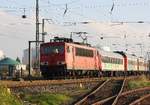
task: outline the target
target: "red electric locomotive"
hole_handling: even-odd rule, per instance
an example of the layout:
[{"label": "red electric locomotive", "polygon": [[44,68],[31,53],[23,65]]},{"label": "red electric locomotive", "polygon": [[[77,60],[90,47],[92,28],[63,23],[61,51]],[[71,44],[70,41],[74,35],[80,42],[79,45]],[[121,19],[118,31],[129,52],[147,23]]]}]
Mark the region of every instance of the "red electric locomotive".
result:
[{"label": "red electric locomotive", "polygon": [[98,52],[97,52],[96,48],[91,47],[89,44],[86,44],[74,42],[73,41],[72,39],[65,38],[61,38],[55,37],[54,39],[47,43],[41,44],[40,51],[40,63],[41,61],[40,68],[43,76],[47,78],[65,77],[69,76],[71,77],[76,76],[80,77],[81,76],[86,76],[99,75],[101,68],[100,56],[98,56]]}]

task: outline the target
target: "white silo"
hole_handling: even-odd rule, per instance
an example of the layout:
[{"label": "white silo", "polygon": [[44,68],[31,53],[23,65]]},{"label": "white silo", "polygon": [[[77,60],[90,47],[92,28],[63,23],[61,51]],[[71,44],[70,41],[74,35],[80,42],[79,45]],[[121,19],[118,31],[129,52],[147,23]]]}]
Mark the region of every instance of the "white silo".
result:
[{"label": "white silo", "polygon": [[5,56],[3,51],[1,49],[0,51],[0,60],[4,58]]}]

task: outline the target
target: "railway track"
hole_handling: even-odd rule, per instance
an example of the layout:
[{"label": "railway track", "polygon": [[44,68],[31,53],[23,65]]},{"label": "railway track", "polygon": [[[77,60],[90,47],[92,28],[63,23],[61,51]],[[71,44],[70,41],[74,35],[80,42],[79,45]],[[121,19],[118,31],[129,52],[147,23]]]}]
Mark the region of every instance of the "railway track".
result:
[{"label": "railway track", "polygon": [[82,79],[75,79],[61,80],[42,80],[28,81],[0,81],[0,85],[1,84],[9,88],[13,88],[26,87],[41,86],[51,85],[64,84],[74,84],[81,83],[96,82],[102,81],[105,79],[101,78],[86,78]]},{"label": "railway track", "polygon": [[[84,78],[80,79],[73,79],[59,80],[40,80],[26,81],[6,81],[0,80],[0,86],[1,84],[9,88],[14,88],[25,87],[40,86],[52,85],[55,84],[53,85],[58,84],[71,84],[76,83],[74,84],[78,83],[82,83],[95,82],[103,81],[107,78]],[[125,77],[116,77],[118,78],[114,77],[109,77],[112,79],[122,79]],[[137,78],[133,76],[130,76],[132,77],[128,77],[131,78]]]},{"label": "railway track", "polygon": [[[119,97],[117,103],[114,105],[145,105],[143,104],[137,104],[139,103],[143,100],[149,97],[150,100],[150,94],[149,96],[150,92],[150,87],[143,87],[145,88],[136,89],[122,93]],[[150,105],[150,104],[146,104],[146,105]]]},{"label": "railway track", "polygon": [[125,79],[110,79],[104,82],[104,83],[100,85],[93,91],[87,95],[79,101],[73,104],[76,105],[99,105],[103,104],[106,105],[110,105],[114,103],[114,105],[115,105],[116,101],[117,103],[118,97],[117,95],[120,95],[123,89],[125,81]]},{"label": "railway track", "polygon": [[[98,86],[96,87],[90,92],[83,96],[81,100],[76,101],[73,105],[137,105],[137,102],[138,104],[138,105],[145,105],[146,101],[149,102],[148,99],[150,100],[150,95],[147,94],[150,94],[150,87],[148,87],[132,90],[128,91],[127,87],[126,89],[127,80],[129,80],[137,78],[138,77],[129,77],[125,79],[122,77],[120,78],[111,78],[106,80],[106,78],[89,78],[79,79],[61,80],[44,80],[28,81],[0,81],[0,84],[3,84],[9,88],[14,88],[16,89],[22,87],[26,87],[45,86],[49,85],[48,86],[60,84],[67,84],[65,85],[72,84],[86,83],[93,82],[99,82]],[[141,104],[139,104],[139,103],[143,103]]]},{"label": "railway track", "polygon": [[149,101],[150,99],[150,94],[149,94],[147,95],[146,95],[136,100],[129,105],[150,105]]}]

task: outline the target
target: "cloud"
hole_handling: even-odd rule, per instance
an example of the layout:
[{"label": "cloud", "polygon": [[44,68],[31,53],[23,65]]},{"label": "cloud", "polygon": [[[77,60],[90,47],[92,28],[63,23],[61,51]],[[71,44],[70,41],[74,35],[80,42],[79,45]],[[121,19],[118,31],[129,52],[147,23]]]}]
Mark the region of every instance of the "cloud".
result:
[{"label": "cloud", "polygon": [[[45,25],[45,29],[49,34],[46,38],[48,42],[50,40],[49,39],[56,35],[60,36],[58,35],[69,37],[70,33],[72,32],[76,32],[80,31],[84,32],[85,31],[89,33],[88,42],[93,45],[97,45],[98,44],[111,47],[111,49],[120,50],[125,50],[125,44],[127,43],[131,46],[128,46],[129,50],[129,54],[130,53],[134,51],[140,52],[139,46],[136,45],[136,43],[141,43],[145,46],[145,50],[148,50],[148,44],[149,40],[148,35],[150,27],[150,25],[148,24],[128,24],[126,23],[122,24],[107,22],[92,22],[89,24],[77,24],[73,26],[65,26],[56,22],[51,24],[46,23]],[[32,17],[27,17],[26,19],[22,19],[21,16],[12,15],[12,14],[4,12],[5,11],[0,11],[0,50],[3,50],[6,54],[4,55],[9,56],[14,58],[18,56],[21,57],[24,49],[28,47],[28,41],[31,40],[35,40],[35,18],[33,13]],[[102,37],[108,36],[102,40],[98,37],[102,35],[104,36]],[[80,38],[78,36],[74,36],[74,38],[78,41]],[[121,38],[109,38],[109,36],[119,37]],[[124,37],[125,33],[127,36],[126,40]],[[118,46],[112,46],[116,44]],[[44,17],[39,17],[42,18]],[[41,25],[40,28],[41,30]],[[134,46],[135,48],[132,47]]]},{"label": "cloud", "polygon": [[6,56],[10,56],[15,58],[17,56],[21,57],[22,53],[22,50],[27,47],[28,47],[28,40],[30,40],[34,39],[35,35],[34,34],[35,25],[34,27],[33,20],[31,19],[25,19],[27,20],[20,18],[22,17],[15,16],[2,11],[0,11],[0,24],[1,22],[0,27],[0,49],[3,50],[4,50]]},{"label": "cloud", "polygon": [[[146,53],[149,49],[148,50],[149,40],[150,38],[148,37],[150,26],[150,24],[145,23],[143,24],[134,23],[130,24],[126,23],[122,24],[107,22],[95,22],[85,25],[86,26],[88,31],[90,31],[92,37],[94,38],[89,38],[89,42],[91,43],[95,43],[97,46],[97,44],[101,46],[109,46],[114,50],[121,50],[125,51],[125,49],[128,49],[128,53],[133,53],[133,52],[137,54],[138,55],[140,55],[140,48],[137,44],[137,43],[141,43],[143,46],[143,52]],[[103,40],[97,37],[98,36],[103,36],[104,38]],[[125,37],[126,34],[126,39]],[[125,45],[127,44],[128,46]]]}]

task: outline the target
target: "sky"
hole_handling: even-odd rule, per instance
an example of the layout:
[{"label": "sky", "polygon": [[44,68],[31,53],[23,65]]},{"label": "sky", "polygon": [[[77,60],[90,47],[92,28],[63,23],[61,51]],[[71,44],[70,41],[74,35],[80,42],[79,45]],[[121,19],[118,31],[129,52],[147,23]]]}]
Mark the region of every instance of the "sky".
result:
[{"label": "sky", "polygon": [[[149,14],[150,6],[150,0],[39,0],[40,12],[39,10],[40,16],[40,22],[44,18],[53,20],[45,23],[45,30],[48,34],[46,37],[46,41],[55,36],[69,37],[71,32],[88,32],[88,42],[94,46],[107,46],[114,50],[120,50],[125,51],[126,49],[129,54],[133,53],[139,56],[143,56],[149,51],[150,43],[149,41],[150,39],[149,35],[150,31],[150,12]],[[35,0],[0,0],[0,43],[0,50],[4,51],[5,55],[15,59],[18,55],[21,59],[23,54],[23,49],[28,48],[28,40],[35,40]],[[74,34],[73,38],[77,41],[82,41],[81,38]],[[22,15],[26,14],[27,18],[23,19]],[[144,21],[144,23],[136,23],[139,21]],[[83,24],[83,22],[88,22],[88,24]],[[103,40],[99,38],[104,36]],[[41,32],[41,24],[40,26],[40,34]],[[25,13],[23,12],[25,7]],[[67,9],[65,8],[67,4]]]}]

